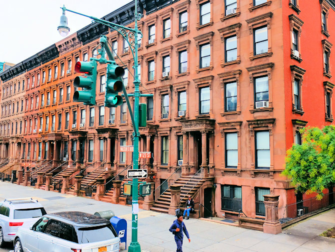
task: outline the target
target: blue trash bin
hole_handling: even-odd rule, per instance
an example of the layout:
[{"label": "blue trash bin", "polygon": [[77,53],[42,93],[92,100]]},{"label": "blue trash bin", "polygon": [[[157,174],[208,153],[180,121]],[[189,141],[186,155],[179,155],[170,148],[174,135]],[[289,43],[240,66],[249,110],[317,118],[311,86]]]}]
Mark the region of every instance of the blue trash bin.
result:
[{"label": "blue trash bin", "polygon": [[124,219],[119,218],[115,216],[110,219],[110,222],[116,231],[120,240],[121,243],[125,243],[125,249],[127,249],[127,221]]}]

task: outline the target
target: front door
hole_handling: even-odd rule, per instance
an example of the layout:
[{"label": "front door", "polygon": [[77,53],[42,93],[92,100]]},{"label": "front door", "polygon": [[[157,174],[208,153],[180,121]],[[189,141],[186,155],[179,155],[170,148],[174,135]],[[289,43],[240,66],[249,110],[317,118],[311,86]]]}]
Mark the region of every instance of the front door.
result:
[{"label": "front door", "polygon": [[204,191],[204,216],[205,218],[212,217],[212,212],[211,208],[212,204],[212,188],[206,188]]},{"label": "front door", "polygon": [[80,162],[82,165],[84,160],[85,146],[85,142],[84,140],[80,140],[80,144],[79,157]]}]

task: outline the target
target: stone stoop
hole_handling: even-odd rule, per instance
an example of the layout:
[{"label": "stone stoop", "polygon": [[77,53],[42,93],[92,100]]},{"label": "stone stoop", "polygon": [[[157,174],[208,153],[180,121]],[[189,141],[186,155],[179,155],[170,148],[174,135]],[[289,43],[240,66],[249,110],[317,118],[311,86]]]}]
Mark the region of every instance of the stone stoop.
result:
[{"label": "stone stoop", "polygon": [[105,195],[100,198],[100,201],[107,202],[107,203],[111,203],[112,201],[112,199],[114,194],[114,190],[112,187],[112,189],[108,191]]},{"label": "stone stoop", "polygon": [[265,222],[265,220],[259,219],[250,218],[246,217],[240,217],[239,220],[239,227],[245,228],[248,229],[256,230],[264,232],[263,231],[263,226]]}]

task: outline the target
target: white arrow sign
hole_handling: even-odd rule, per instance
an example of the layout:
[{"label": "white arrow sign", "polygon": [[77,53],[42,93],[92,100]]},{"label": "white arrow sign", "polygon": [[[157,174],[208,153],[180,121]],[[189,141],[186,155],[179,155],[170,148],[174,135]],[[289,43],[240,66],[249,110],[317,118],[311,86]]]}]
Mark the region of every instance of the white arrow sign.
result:
[{"label": "white arrow sign", "polygon": [[146,169],[142,169],[140,170],[128,170],[128,178],[146,178],[148,174],[148,171]]}]

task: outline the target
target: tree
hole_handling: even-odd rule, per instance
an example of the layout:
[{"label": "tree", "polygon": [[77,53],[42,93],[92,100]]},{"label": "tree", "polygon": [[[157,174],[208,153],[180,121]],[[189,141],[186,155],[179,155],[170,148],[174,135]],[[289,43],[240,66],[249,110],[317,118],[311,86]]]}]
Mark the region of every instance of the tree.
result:
[{"label": "tree", "polygon": [[306,192],[316,192],[319,199],[323,198],[323,190],[331,186],[335,183],[335,125],[326,126],[322,129],[315,127],[311,127],[305,128],[300,131],[303,137],[302,145],[295,144],[287,151],[286,166],[282,174],[293,180],[292,183],[298,191],[305,193]]}]

